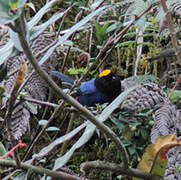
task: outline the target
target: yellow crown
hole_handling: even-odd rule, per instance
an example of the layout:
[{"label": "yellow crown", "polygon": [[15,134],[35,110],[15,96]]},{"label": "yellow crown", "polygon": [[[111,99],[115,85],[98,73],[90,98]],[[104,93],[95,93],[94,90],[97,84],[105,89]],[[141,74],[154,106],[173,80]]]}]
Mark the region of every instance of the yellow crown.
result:
[{"label": "yellow crown", "polygon": [[104,70],[99,74],[99,78],[100,77],[106,76],[111,73],[111,70],[107,69],[105,70]]}]

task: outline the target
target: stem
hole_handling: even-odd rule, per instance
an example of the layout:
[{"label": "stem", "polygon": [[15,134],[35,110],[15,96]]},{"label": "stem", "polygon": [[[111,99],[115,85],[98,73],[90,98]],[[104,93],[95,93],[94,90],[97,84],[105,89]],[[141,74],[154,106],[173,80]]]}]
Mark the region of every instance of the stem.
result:
[{"label": "stem", "polygon": [[[66,133],[66,134],[70,132],[71,131],[73,127],[73,123],[75,119],[75,114],[73,113],[72,112],[71,116],[68,126]],[[62,146],[60,155],[63,156],[65,153],[67,149],[67,144],[68,146],[69,141],[65,141]]]},{"label": "stem", "polygon": [[51,107],[55,108],[59,106],[58,105],[50,102],[47,102],[35,99],[31,98],[24,96],[26,97],[22,97],[22,101],[23,100],[33,103],[37,104]]},{"label": "stem", "polygon": [[46,124],[47,125],[44,125],[42,129],[38,135],[37,135],[33,141],[29,146],[23,158],[23,161],[25,161],[25,160],[33,148],[34,146],[38,141],[43,133],[47,128],[53,120],[61,110],[62,108],[63,102],[59,105],[58,105],[53,113]]},{"label": "stem", "polygon": [[[62,172],[54,171],[44,168],[37,166],[29,165],[24,163],[20,163],[22,164],[18,167],[25,170],[29,170],[30,169],[35,173],[43,175],[52,176],[50,177],[56,178],[62,180],[83,180],[83,178],[79,177],[74,176],[76,175],[72,175]],[[11,160],[0,160],[0,164],[1,166],[5,166],[16,167],[16,165],[15,161]]]}]

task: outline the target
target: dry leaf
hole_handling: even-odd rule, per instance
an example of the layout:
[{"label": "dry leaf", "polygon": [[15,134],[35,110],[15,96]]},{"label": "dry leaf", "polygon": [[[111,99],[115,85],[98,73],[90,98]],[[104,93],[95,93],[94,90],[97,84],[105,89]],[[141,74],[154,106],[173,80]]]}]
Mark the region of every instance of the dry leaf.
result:
[{"label": "dry leaf", "polygon": [[176,146],[181,146],[181,143],[179,139],[177,139],[177,137],[173,134],[168,134],[170,135],[162,136],[159,138],[158,137],[155,143],[155,147],[156,146],[156,144],[158,149],[160,145],[161,147],[161,149],[159,151],[159,155],[162,160],[166,160],[166,155],[169,149],[170,149]]},{"label": "dry leaf", "polygon": [[26,76],[27,70],[27,63],[24,59],[21,64],[20,68],[17,75],[16,80],[14,87],[15,88],[18,86],[20,86],[24,80]]},{"label": "dry leaf", "polygon": [[[137,169],[154,174],[156,174],[162,176],[164,175],[165,168],[167,163],[166,155],[169,149],[174,147],[177,146],[181,146],[181,143],[179,139],[173,134],[169,134],[167,135],[158,137],[156,140],[154,144],[148,145],[146,149],[144,155],[143,153],[142,159],[139,164],[138,163]],[[133,180],[137,180],[140,178],[133,178]]]}]

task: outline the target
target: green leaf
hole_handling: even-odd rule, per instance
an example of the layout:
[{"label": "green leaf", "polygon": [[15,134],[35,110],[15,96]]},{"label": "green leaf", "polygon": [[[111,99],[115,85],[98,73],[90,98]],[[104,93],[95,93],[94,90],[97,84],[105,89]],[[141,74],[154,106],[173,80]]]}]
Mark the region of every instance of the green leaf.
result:
[{"label": "green leaf", "polygon": [[60,129],[56,127],[52,126],[53,127],[49,127],[45,130],[48,131],[59,131]]},{"label": "green leaf", "polygon": [[131,140],[132,136],[133,138],[134,133],[131,128],[127,125],[127,127],[126,125],[122,131],[122,134],[124,138],[124,139],[129,140]]},{"label": "green leaf", "polygon": [[0,49],[1,58],[0,59],[0,65],[2,65],[5,61],[7,58],[11,57],[12,54],[13,56],[13,45],[14,45],[12,41],[10,39],[7,44],[6,42],[6,45],[1,48]]},{"label": "green leaf", "polygon": [[2,143],[1,141],[0,143],[0,156],[4,155],[7,151],[6,150],[3,144]]},{"label": "green leaf", "polygon": [[132,46],[136,44],[136,41],[124,41],[126,42],[119,43],[119,47]]},{"label": "green leaf", "polygon": [[[11,29],[9,31],[10,36],[10,40],[12,41],[14,46],[18,51],[23,52],[23,49],[19,40],[18,34]],[[28,43],[29,41],[29,31],[27,25],[27,24],[26,22],[25,31],[27,32],[26,35],[26,39]]]},{"label": "green leaf", "polygon": [[144,16],[143,15],[140,19],[135,22],[135,24],[140,30],[145,31],[146,25],[146,17]]},{"label": "green leaf", "polygon": [[0,95],[2,95],[5,91],[6,90],[2,87],[0,87]]},{"label": "green leaf", "polygon": [[176,167],[176,171],[177,173],[181,173],[181,164],[178,164]]},{"label": "green leaf", "polygon": [[47,3],[46,4],[46,5],[41,8],[31,20],[32,21],[28,22],[28,27],[30,31],[39,21],[40,21],[44,14],[48,12],[49,8],[55,3],[59,1],[60,0],[52,0]]},{"label": "green leaf", "polygon": [[35,104],[31,103],[27,101],[26,102],[26,103],[31,110],[31,111],[33,114],[37,114],[37,106],[36,108]]},{"label": "green leaf", "polygon": [[46,125],[48,121],[46,120],[41,120],[37,123],[41,126],[45,126]]},{"label": "green leaf", "polygon": [[18,8],[18,2],[15,0],[11,2],[10,6],[11,10],[13,8]]},{"label": "green leaf", "polygon": [[86,74],[84,73],[88,70],[85,68],[70,68],[68,71],[70,75],[75,75],[82,74]]},{"label": "green leaf", "polygon": [[113,123],[118,127],[121,132],[122,130],[125,126],[125,124],[124,124],[117,119],[113,117],[110,118]]},{"label": "green leaf", "polygon": [[105,24],[103,27],[101,26],[96,22],[95,23],[96,37],[99,43],[102,43],[107,32],[107,29],[109,25],[109,23]]},{"label": "green leaf", "polygon": [[136,150],[132,147],[128,147],[129,154],[131,155],[135,154]]},{"label": "green leaf", "polygon": [[26,0],[0,0],[0,23],[1,25],[11,23],[16,19],[19,17],[22,12],[22,9],[24,5],[26,2]]},{"label": "green leaf", "polygon": [[141,134],[144,139],[144,140],[148,140],[149,136],[148,130],[144,129],[139,130],[141,131]]},{"label": "green leaf", "polygon": [[106,29],[106,33],[109,33],[113,31],[122,26],[122,23],[120,22],[115,22],[115,23],[111,25]]},{"label": "green leaf", "polygon": [[[173,103],[178,102],[181,98],[181,90],[174,90],[170,97],[170,99]],[[169,89],[165,91],[167,92],[166,93],[168,94],[172,91]]]}]

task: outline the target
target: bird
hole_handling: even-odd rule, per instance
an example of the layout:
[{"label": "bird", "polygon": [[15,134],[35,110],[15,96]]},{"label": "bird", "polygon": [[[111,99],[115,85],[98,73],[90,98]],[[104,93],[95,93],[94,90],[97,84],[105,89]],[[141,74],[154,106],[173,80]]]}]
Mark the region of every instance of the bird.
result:
[{"label": "bird", "polygon": [[[104,69],[96,78],[92,78],[92,79],[81,83],[79,88],[76,94],[76,97],[75,97],[78,101],[78,102],[84,106],[95,106],[96,104],[111,103],[121,92],[121,77],[111,71],[110,69]],[[76,81],[69,76],[57,71],[51,71],[50,73],[52,76],[57,78],[64,82],[65,82],[72,86],[74,83]]]}]

